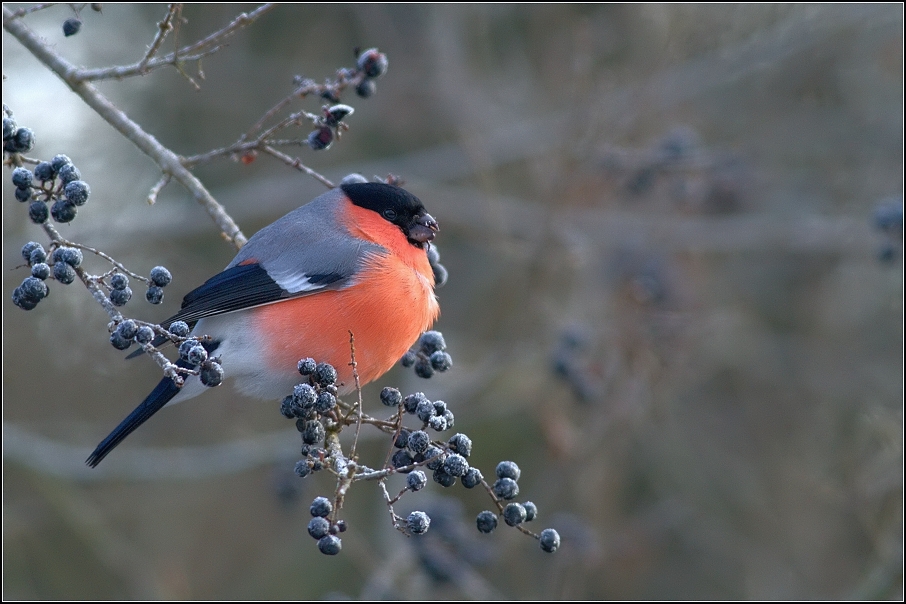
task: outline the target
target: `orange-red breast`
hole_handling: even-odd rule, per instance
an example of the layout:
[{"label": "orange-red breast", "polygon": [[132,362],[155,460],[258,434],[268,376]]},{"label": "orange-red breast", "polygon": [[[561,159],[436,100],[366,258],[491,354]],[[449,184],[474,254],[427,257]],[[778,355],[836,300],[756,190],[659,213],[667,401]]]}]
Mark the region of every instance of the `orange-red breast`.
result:
[{"label": "orange-red breast", "polygon": [[[282,399],[301,379],[296,366],[302,357],[332,364],[337,371],[339,393],[347,393],[355,388],[350,359],[350,331],[354,337],[359,383],[369,383],[387,372],[440,314],[434,292],[434,274],[426,253],[439,227],[418,198],[399,187],[381,183],[342,184],[276,221],[252,236],[225,270],[185,296],[180,312],[162,323],[164,327],[181,320],[193,327],[192,335],[212,338],[202,343],[210,355],[220,357],[224,370],[241,392],[259,398]],[[180,389],[171,378],[164,378],[142,403],[98,445],[86,462],[93,467],[134,430],[164,406],[197,396],[207,389],[196,376],[189,376]]]}]

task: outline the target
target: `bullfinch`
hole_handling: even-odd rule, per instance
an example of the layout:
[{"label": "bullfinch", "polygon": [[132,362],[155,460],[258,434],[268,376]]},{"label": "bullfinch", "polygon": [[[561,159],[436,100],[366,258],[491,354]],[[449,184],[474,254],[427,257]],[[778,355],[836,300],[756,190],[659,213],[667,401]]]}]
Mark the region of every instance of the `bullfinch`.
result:
[{"label": "bullfinch", "polygon": [[[361,385],[373,381],[388,371],[437,317],[440,309],[434,293],[435,277],[427,253],[439,227],[418,198],[398,187],[382,183],[350,183],[331,190],[252,235],[228,267],[185,296],[180,311],[161,324],[167,329],[174,321],[186,321],[201,340],[209,355],[219,357],[225,371],[242,393],[259,398],[281,400],[301,381],[297,364],[302,357],[332,364],[337,371],[340,395],[355,389],[350,350],[350,331],[354,338],[356,369]],[[180,402],[201,394],[206,389],[197,376],[189,375],[181,388],[168,376],[99,444],[85,463],[94,468],[118,444],[165,405]]]}]

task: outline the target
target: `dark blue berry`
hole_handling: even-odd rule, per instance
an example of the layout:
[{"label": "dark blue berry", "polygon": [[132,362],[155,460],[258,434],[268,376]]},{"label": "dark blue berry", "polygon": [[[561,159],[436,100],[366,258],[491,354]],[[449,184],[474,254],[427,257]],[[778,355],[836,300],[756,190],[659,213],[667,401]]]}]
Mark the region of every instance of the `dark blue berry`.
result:
[{"label": "dark blue berry", "polygon": [[449,439],[448,444],[451,450],[467,458],[471,455],[472,446],[472,442],[470,438],[464,434],[458,433]]},{"label": "dark blue berry", "polygon": [[329,392],[323,391],[318,394],[317,402],[315,402],[314,407],[315,411],[322,415],[326,414],[336,407],[337,402],[335,396]]},{"label": "dark blue berry", "polygon": [[80,30],[82,23],[79,19],[72,17],[65,20],[62,27],[64,36],[69,37],[78,33]]},{"label": "dark blue berry", "polygon": [[300,384],[295,386],[292,395],[294,403],[304,410],[310,409],[316,402],[318,397],[318,394],[313,387],[308,384]]},{"label": "dark blue berry", "polygon": [[440,432],[444,431],[448,429],[448,425],[444,417],[435,415],[429,418],[428,425],[434,430]]},{"label": "dark blue berry", "polygon": [[536,505],[532,502],[524,502],[523,506],[526,512],[525,522],[533,521],[537,516],[538,513]]},{"label": "dark blue berry", "polygon": [[30,262],[31,255],[35,250],[39,249],[43,250],[43,246],[38,242],[30,241],[23,246],[21,250],[21,254],[23,258],[26,262]]},{"label": "dark blue berry", "polygon": [[58,262],[53,265],[53,277],[59,282],[63,284],[71,284],[76,278],[76,274],[73,268],[67,264],[62,262]]},{"label": "dark blue berry", "polygon": [[331,128],[327,126],[324,126],[311,132],[307,140],[308,145],[314,150],[322,150],[327,148],[333,143],[333,132]]},{"label": "dark blue berry", "polygon": [[182,321],[175,321],[170,324],[168,331],[169,331],[174,335],[180,337],[186,337],[189,333],[189,328],[188,324]]},{"label": "dark blue berry", "polygon": [[34,173],[34,177],[40,181],[45,182],[53,180],[55,176],[54,170],[50,162],[41,162],[35,166]]},{"label": "dark blue berry", "polygon": [[362,184],[368,182],[366,178],[362,175],[358,173],[350,173],[341,180],[340,185],[351,184]]},{"label": "dark blue berry", "polygon": [[376,91],[376,85],[374,81],[366,78],[361,81],[356,87],[355,90],[358,96],[362,98],[368,98],[374,95]]},{"label": "dark blue berry", "polygon": [[404,400],[404,408],[407,413],[413,414],[417,412],[418,407],[423,400],[428,401],[424,393],[418,392],[406,396]]},{"label": "dark blue berry", "polygon": [[364,51],[359,55],[357,62],[357,67],[369,78],[376,78],[381,76],[386,72],[388,65],[387,56],[379,52],[377,48],[372,48]]},{"label": "dark blue berry", "polygon": [[117,273],[112,275],[110,279],[110,285],[112,289],[117,290],[122,290],[129,286],[129,280],[127,276],[121,273]]},{"label": "dark blue berry", "polygon": [[129,348],[134,340],[125,338],[121,335],[119,331],[114,331],[110,336],[110,342],[116,349],[121,350],[125,350]]},{"label": "dark blue berry", "polygon": [[14,143],[13,151],[19,153],[24,153],[32,149],[35,143],[35,136],[33,131],[28,128],[19,128],[16,132],[12,140]]},{"label": "dark blue berry", "polygon": [[81,172],[73,164],[69,163],[62,166],[59,170],[57,175],[63,183],[68,183],[82,179],[81,178]]},{"label": "dark blue berry", "polygon": [[405,353],[401,359],[402,366],[407,368],[413,366],[417,359],[417,355],[411,350]]},{"label": "dark blue berry", "polygon": [[66,200],[58,199],[51,207],[50,213],[54,220],[60,223],[67,223],[72,221],[76,217],[77,209],[75,205]]},{"label": "dark blue berry", "polygon": [[[139,330],[139,327],[133,319],[127,319],[118,324],[116,332],[126,339],[130,339],[135,338]],[[153,331],[152,336],[153,338]]]},{"label": "dark blue berry", "polygon": [[448,280],[448,271],[443,265],[439,264],[431,264],[434,275],[435,281],[435,287],[439,288],[444,286]]},{"label": "dark blue berry", "polygon": [[55,263],[62,262],[76,268],[83,262],[83,254],[78,248],[61,247],[54,250],[52,257]]},{"label": "dark blue berry", "polygon": [[402,402],[402,395],[398,389],[390,387],[386,387],[382,389],[380,396],[381,402],[386,406],[399,406]]},{"label": "dark blue berry", "polygon": [[450,429],[454,427],[455,419],[453,413],[448,409],[443,413],[443,418],[446,424],[446,429]]},{"label": "dark blue berry", "polygon": [[3,142],[13,138],[17,130],[17,125],[14,119],[7,117],[3,117],[2,123],[3,131]]},{"label": "dark blue berry", "polygon": [[31,265],[33,265],[41,263],[45,263],[47,259],[46,251],[42,247],[38,247],[33,250],[28,260]]},{"label": "dark blue berry", "polygon": [[314,374],[316,370],[317,365],[314,359],[310,358],[304,358],[299,361],[298,366],[298,370],[301,375],[306,376]]},{"label": "dark blue berry", "polygon": [[68,164],[72,164],[72,162],[68,156],[62,154],[58,154],[52,158],[51,162],[50,162],[54,172],[55,177],[63,167],[63,166]]},{"label": "dark blue berry", "polygon": [[417,376],[426,379],[432,378],[434,371],[429,361],[423,358],[419,358],[416,362],[414,369]]},{"label": "dark blue berry", "polygon": [[325,123],[329,126],[337,126],[346,116],[351,115],[354,111],[353,107],[343,104],[337,104],[326,110]]},{"label": "dark blue berry", "polygon": [[322,517],[319,516],[312,519],[308,525],[308,532],[314,539],[318,540],[328,535],[329,533],[330,525],[329,521]]},{"label": "dark blue berry", "polygon": [[39,301],[27,297],[22,294],[21,290],[18,287],[13,290],[12,299],[13,303],[24,310],[33,310],[37,305]]},{"label": "dark blue berry", "polygon": [[415,413],[420,420],[424,422],[428,422],[435,414],[434,411],[434,407],[432,403],[426,399],[422,399],[419,403]]},{"label": "dark blue berry", "polygon": [[520,503],[510,503],[504,508],[503,517],[506,523],[510,526],[516,526],[523,523],[526,518],[526,510]]},{"label": "dark blue berry", "polygon": [[67,200],[77,206],[82,206],[88,201],[90,193],[90,187],[86,182],[79,180],[75,180],[65,185],[64,192]]},{"label": "dark blue berry", "polygon": [[306,422],[304,429],[301,434],[303,442],[310,445],[316,444],[324,440],[325,436],[325,429],[319,420],[310,420]]},{"label": "dark blue berry", "polygon": [[411,431],[405,428],[401,428],[394,441],[394,446],[397,448],[407,448],[409,435]]},{"label": "dark blue berry", "polygon": [[12,171],[12,182],[14,186],[22,188],[28,188],[32,186],[33,178],[33,173],[26,168],[18,167]]},{"label": "dark blue berry", "polygon": [[46,297],[48,290],[46,283],[42,280],[33,276],[25,278],[19,288],[23,297],[31,300],[38,301]]},{"label": "dark blue berry", "polygon": [[148,326],[143,326],[137,330],[134,336],[137,343],[142,344],[147,344],[151,342],[154,338],[154,332],[152,328]]},{"label": "dark blue berry", "polygon": [[35,201],[30,204],[29,209],[29,217],[35,224],[42,224],[46,222],[49,216],[49,212],[46,203],[42,201]]},{"label": "dark blue berry", "polygon": [[430,362],[433,369],[439,372],[443,372],[446,371],[452,367],[452,360],[450,355],[443,351],[436,351],[430,355]]},{"label": "dark blue berry", "polygon": [[335,384],[338,378],[337,373],[334,367],[327,363],[319,363],[316,368],[314,375],[314,379],[320,386],[325,387]]},{"label": "dark blue berry", "polygon": [[220,363],[219,363],[213,361],[203,364],[200,373],[200,379],[203,385],[210,387],[216,387],[222,383],[224,376],[224,371]]},{"label": "dark blue berry", "polygon": [[507,500],[512,500],[518,495],[519,491],[518,485],[515,480],[507,477],[497,479],[492,488],[493,491],[497,497]]},{"label": "dark blue berry", "polygon": [[427,478],[423,471],[417,470],[411,472],[407,477],[407,488],[414,492],[420,491],[422,489],[427,485]]},{"label": "dark blue berry", "polygon": [[895,236],[902,236],[904,220],[903,215],[903,204],[902,197],[891,197],[879,203],[875,210],[874,217],[875,227],[882,231]]},{"label": "dark blue berry", "polygon": [[433,476],[433,480],[445,488],[449,488],[455,484],[456,478],[448,473],[441,467],[434,469]]},{"label": "dark blue berry", "polygon": [[[185,341],[180,345],[179,350],[180,358],[193,366],[199,365],[207,359],[207,352],[203,346],[196,339],[190,339]],[[129,291],[128,287],[125,291]]]},{"label": "dark blue berry", "polygon": [[309,465],[307,460],[303,459],[296,463],[294,470],[295,473],[298,477],[303,478],[311,473],[311,468]]},{"label": "dark blue berry", "polygon": [[446,457],[443,467],[444,471],[455,477],[462,477],[468,472],[469,468],[468,463],[464,457],[458,454],[451,454]]},{"label": "dark blue berry", "polygon": [[407,529],[413,534],[418,534],[418,535],[426,533],[430,525],[430,517],[425,513],[421,511],[414,511],[407,517]]},{"label": "dark blue berry", "polygon": [[445,460],[445,454],[441,449],[433,445],[430,445],[423,455],[423,459],[427,461],[426,466],[428,469],[435,470],[441,468]]},{"label": "dark blue berry", "polygon": [[150,272],[150,279],[155,286],[164,287],[168,285],[172,280],[172,276],[168,269],[162,266],[155,266]]},{"label": "dark blue berry", "polygon": [[414,461],[413,457],[404,449],[399,449],[391,456],[391,463],[394,468],[399,469],[412,465]]},{"label": "dark blue berry", "polygon": [[151,286],[146,292],[146,299],[149,303],[154,304],[159,304],[163,301],[164,293],[161,287]]},{"label": "dark blue berry", "polygon": [[[292,396],[286,396],[282,401],[280,407],[280,411],[283,416],[288,419],[293,419],[296,415],[296,410],[298,406],[294,405]],[[298,427],[298,421],[297,423],[297,429]]]},{"label": "dark blue berry", "polygon": [[496,528],[498,523],[497,516],[492,512],[486,510],[477,515],[476,521],[478,530],[483,533],[492,533]]},{"label": "dark blue berry", "polygon": [[132,292],[131,288],[127,287],[121,290],[117,290],[115,289],[110,292],[109,298],[114,305],[120,307],[128,303],[132,296]]},{"label": "dark blue berry", "polygon": [[442,351],[446,349],[445,341],[441,333],[437,331],[427,331],[420,336],[419,345],[422,351],[427,355],[429,355],[436,351]]},{"label": "dark blue berry", "polygon": [[328,535],[318,540],[318,548],[321,553],[327,555],[336,555],[340,553],[341,549],[341,540],[337,537],[333,535]]},{"label": "dark blue berry", "polygon": [[463,486],[470,489],[475,487],[479,485],[483,479],[481,472],[476,468],[470,467],[466,474],[461,479]]},{"label": "dark blue berry", "polygon": [[560,537],[556,530],[549,528],[543,530],[540,535],[540,546],[543,551],[550,553],[556,552],[560,545]]},{"label": "dark blue berry", "polygon": [[43,262],[33,264],[32,269],[32,276],[37,278],[43,280],[47,279],[50,275],[51,271],[50,266]]},{"label": "dark blue berry", "polygon": [[32,197],[32,193],[31,188],[23,188],[17,187],[14,194],[17,200],[18,201],[24,203],[30,201]]},{"label": "dark blue berry", "polygon": [[333,506],[328,498],[319,496],[314,499],[310,507],[310,512],[313,517],[327,517],[332,512]]},{"label": "dark blue berry", "polygon": [[419,430],[410,433],[408,439],[407,448],[415,454],[424,453],[428,448],[430,444],[430,438],[426,432]]},{"label": "dark blue berry", "polygon": [[519,480],[521,472],[517,464],[511,461],[501,461],[496,468],[496,475],[500,478],[509,478],[515,481]]}]

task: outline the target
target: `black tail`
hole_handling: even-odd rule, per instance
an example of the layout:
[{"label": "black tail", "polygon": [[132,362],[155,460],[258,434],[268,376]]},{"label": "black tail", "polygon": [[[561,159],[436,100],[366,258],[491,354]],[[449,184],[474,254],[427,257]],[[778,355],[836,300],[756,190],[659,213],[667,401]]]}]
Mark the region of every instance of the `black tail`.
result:
[{"label": "black tail", "polygon": [[108,454],[130,434],[164,406],[180,391],[172,379],[164,378],[137,408],[131,413],[100,443],[86,461],[86,464],[95,468],[107,454]]}]

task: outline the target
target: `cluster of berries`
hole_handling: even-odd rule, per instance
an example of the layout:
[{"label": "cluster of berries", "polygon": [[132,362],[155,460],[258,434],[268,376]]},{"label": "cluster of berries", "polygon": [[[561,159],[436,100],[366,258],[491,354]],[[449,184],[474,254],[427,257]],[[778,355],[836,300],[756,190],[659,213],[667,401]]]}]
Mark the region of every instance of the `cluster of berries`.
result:
[{"label": "cluster of berries", "polygon": [[83,259],[81,251],[75,248],[61,247],[54,249],[49,259],[47,253],[41,244],[33,241],[24,245],[20,253],[31,268],[31,275],[24,280],[21,285],[14,290],[12,298],[15,305],[25,310],[33,310],[41,300],[49,295],[49,289],[45,281],[52,275],[59,283],[68,284],[73,282],[77,276],[74,269],[80,265]]},{"label": "cluster of berries", "polygon": [[302,453],[305,457],[296,464],[295,471],[298,476],[304,477],[314,471],[318,471],[324,468],[324,461],[327,457],[327,452],[317,446],[323,442],[327,432],[322,420],[330,419],[337,406],[337,372],[332,365],[325,363],[316,363],[312,358],[306,358],[299,361],[298,366],[299,373],[309,380],[296,386],[292,395],[285,397],[280,406],[281,415],[289,419],[296,419],[296,426],[301,435],[303,443]]},{"label": "cluster of berries", "polygon": [[343,519],[332,523],[328,518],[333,510],[333,506],[327,498],[318,496],[314,499],[310,507],[310,512],[313,518],[308,525],[308,532],[311,537],[317,540],[319,551],[326,555],[337,555],[340,551],[342,546],[340,538],[335,535],[346,531],[347,525]]},{"label": "cluster of berries", "polygon": [[[50,161],[37,163],[33,171],[23,167],[14,168],[11,179],[16,187],[15,195],[17,200],[24,203],[31,202],[29,208],[29,216],[34,223],[39,224],[46,222],[49,216],[59,223],[70,223],[77,215],[77,208],[86,204],[90,195],[90,186],[82,180],[80,172],[66,155],[59,154]],[[53,202],[49,212],[47,206],[48,202]]]},{"label": "cluster of berries", "polygon": [[438,331],[427,331],[420,337],[413,350],[408,350],[401,360],[401,364],[406,368],[414,366],[415,373],[419,376],[426,379],[432,377],[435,372],[444,372],[452,367],[452,360],[449,354],[445,352],[446,346],[443,336]]},{"label": "cluster of berries", "polygon": [[20,128],[17,125],[12,112],[7,105],[3,104],[2,109],[3,147],[4,153],[26,153],[34,147],[35,141],[35,136],[33,131],[29,128],[24,127]]},{"label": "cluster of berries", "polygon": [[[316,123],[307,140],[308,145],[314,150],[323,150],[328,148],[346,126],[341,120],[353,112],[353,108],[340,103],[339,91],[342,87],[341,83],[358,81],[355,88],[358,95],[363,98],[371,97],[376,90],[374,80],[385,74],[389,63],[386,56],[373,47],[358,54],[356,69],[343,68],[339,70],[337,83],[325,86],[319,95],[334,105],[323,107],[324,114]],[[315,85],[314,80],[297,78],[297,84],[304,89]]]},{"label": "cluster of berries", "polygon": [[307,140],[308,145],[314,150],[322,150],[326,149],[331,145],[335,138],[339,138],[339,132],[348,128],[348,127],[342,120],[353,113],[354,109],[350,106],[343,104],[335,104],[337,105],[323,107],[323,115],[315,122],[316,129],[311,132]]},{"label": "cluster of berries", "polygon": [[[167,286],[172,280],[172,276],[168,269],[162,266],[157,266],[152,269],[149,276],[149,285],[145,295],[146,300],[152,304],[160,304],[164,296],[163,287]],[[123,273],[114,273],[106,283],[110,291],[109,298],[112,304],[119,307],[123,306],[131,300],[133,292],[129,285],[129,278]]]},{"label": "cluster of berries", "polygon": [[[521,474],[519,467],[513,461],[501,461],[496,468],[497,480],[491,489],[497,498],[509,501],[515,498],[519,491],[517,482]],[[502,515],[506,524],[514,527],[533,520],[537,518],[538,514],[537,506],[531,501],[523,503],[509,502],[503,509]],[[560,536],[554,528],[543,529],[539,537],[540,545],[543,551],[551,553],[557,550],[560,544]],[[494,512],[486,510],[478,514],[476,521],[478,530],[483,533],[489,533],[495,530],[498,524],[497,516]]]}]

